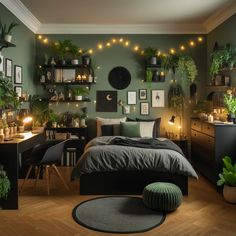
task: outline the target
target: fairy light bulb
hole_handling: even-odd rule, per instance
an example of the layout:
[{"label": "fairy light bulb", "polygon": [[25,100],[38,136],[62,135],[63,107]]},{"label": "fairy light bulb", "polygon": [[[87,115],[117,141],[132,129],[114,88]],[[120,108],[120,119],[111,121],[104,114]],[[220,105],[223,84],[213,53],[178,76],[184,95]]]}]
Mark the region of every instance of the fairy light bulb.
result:
[{"label": "fairy light bulb", "polygon": [[91,54],[93,54],[93,49],[89,49],[88,53]]},{"label": "fairy light bulb", "polygon": [[196,46],[195,45],[195,42],[194,41],[190,41],[189,45],[192,47]]},{"label": "fairy light bulb", "polygon": [[110,47],[111,45],[110,41],[109,43],[108,41],[106,44],[107,47]]},{"label": "fairy light bulb", "polygon": [[46,39],[43,39],[43,41],[46,45],[48,42],[48,38],[44,38]]},{"label": "fairy light bulb", "polygon": [[202,42],[203,40],[203,38],[202,37],[198,37],[198,42]]},{"label": "fairy light bulb", "polygon": [[116,43],[117,41],[114,37],[112,40],[112,43]]},{"label": "fairy light bulb", "polygon": [[174,54],[175,53],[175,49],[173,48],[171,48],[170,51],[171,54]]},{"label": "fairy light bulb", "polygon": [[38,39],[42,40],[40,39],[42,39],[42,35],[38,35]]},{"label": "fairy light bulb", "polygon": [[79,53],[81,53],[82,55],[83,51],[82,49],[81,49],[79,49]]},{"label": "fairy light bulb", "polygon": [[129,46],[130,42],[129,44],[129,41],[126,41],[125,44],[125,46]]},{"label": "fairy light bulb", "polygon": [[157,56],[160,56],[161,55],[161,51],[158,51],[157,54]]},{"label": "fairy light bulb", "polygon": [[185,50],[185,46],[183,45],[181,45],[180,48],[181,51],[184,51]]},{"label": "fairy light bulb", "polygon": [[119,41],[121,43],[124,41],[123,38],[120,38]]},{"label": "fairy light bulb", "polygon": [[137,46],[134,46],[134,51],[138,51],[139,50],[139,46],[135,45]]},{"label": "fairy light bulb", "polygon": [[103,49],[103,45],[102,44],[98,44],[98,48],[99,50]]}]

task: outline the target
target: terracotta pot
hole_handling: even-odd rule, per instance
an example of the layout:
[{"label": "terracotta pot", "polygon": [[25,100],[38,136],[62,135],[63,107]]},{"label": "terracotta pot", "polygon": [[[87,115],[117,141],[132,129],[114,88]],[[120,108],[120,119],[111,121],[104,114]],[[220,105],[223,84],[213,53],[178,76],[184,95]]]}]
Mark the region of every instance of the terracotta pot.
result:
[{"label": "terracotta pot", "polygon": [[223,195],[226,201],[232,203],[236,203],[236,187],[225,185],[224,186],[223,191]]}]

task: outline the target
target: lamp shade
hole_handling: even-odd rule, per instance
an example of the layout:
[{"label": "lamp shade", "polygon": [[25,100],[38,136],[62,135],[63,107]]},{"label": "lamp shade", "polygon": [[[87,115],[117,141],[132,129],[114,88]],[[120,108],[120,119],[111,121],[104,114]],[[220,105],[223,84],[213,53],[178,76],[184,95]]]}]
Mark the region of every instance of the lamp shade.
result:
[{"label": "lamp shade", "polygon": [[168,123],[171,125],[174,125],[175,119],[176,117],[173,115],[169,121]]}]

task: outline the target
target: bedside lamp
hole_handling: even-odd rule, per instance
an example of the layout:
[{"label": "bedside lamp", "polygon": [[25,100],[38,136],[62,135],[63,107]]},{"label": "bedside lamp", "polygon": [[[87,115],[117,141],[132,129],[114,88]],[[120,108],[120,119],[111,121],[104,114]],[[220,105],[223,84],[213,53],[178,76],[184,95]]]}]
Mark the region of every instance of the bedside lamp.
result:
[{"label": "bedside lamp", "polygon": [[24,128],[26,131],[31,131],[33,126],[33,120],[32,116],[31,116],[27,115],[29,116],[24,117],[22,121]]},{"label": "bedside lamp", "polygon": [[174,125],[175,121],[176,116],[175,118],[174,114],[168,122],[170,125]]}]

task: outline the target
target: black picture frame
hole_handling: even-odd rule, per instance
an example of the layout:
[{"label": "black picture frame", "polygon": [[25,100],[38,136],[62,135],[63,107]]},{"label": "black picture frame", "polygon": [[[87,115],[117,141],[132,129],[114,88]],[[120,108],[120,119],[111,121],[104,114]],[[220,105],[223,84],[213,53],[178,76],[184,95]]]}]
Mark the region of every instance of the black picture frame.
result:
[{"label": "black picture frame", "polygon": [[18,99],[19,98],[22,97],[22,86],[14,86],[14,90],[17,94]]},{"label": "black picture frame", "polygon": [[12,78],[12,69],[13,61],[11,59],[7,58],[5,60],[5,76],[8,78]]},{"label": "black picture frame", "polygon": [[14,83],[17,84],[22,84],[23,80],[22,75],[23,75],[23,71],[22,66],[16,65],[14,67]]},{"label": "black picture frame", "polygon": [[140,102],[140,115],[145,116],[149,116],[150,114],[150,103],[148,102]]},{"label": "black picture frame", "polygon": [[147,89],[139,89],[139,100],[147,100]]},{"label": "black picture frame", "polygon": [[137,103],[137,92],[135,91],[127,91],[127,105],[136,105]]},{"label": "black picture frame", "polygon": [[151,105],[153,108],[160,107],[165,107],[165,90],[161,89],[154,89],[156,90],[151,90]]},{"label": "black picture frame", "polygon": [[99,89],[96,93],[96,112],[117,112],[117,91],[99,91]]}]

